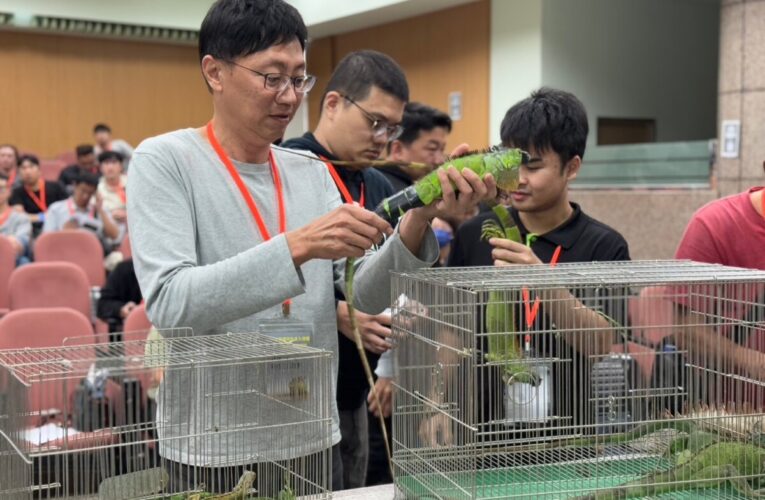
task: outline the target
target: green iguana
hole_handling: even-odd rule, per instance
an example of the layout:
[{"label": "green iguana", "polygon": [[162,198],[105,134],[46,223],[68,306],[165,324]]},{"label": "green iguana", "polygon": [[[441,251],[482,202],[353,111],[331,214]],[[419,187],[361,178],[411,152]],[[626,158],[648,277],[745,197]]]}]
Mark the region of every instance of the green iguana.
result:
[{"label": "green iguana", "polygon": [[[512,382],[527,383],[536,386],[539,382],[538,374],[522,361],[523,355],[516,329],[515,316],[516,293],[509,291],[491,291],[488,295],[488,301],[485,311],[485,327],[488,338],[487,361],[503,363],[503,379],[506,384]],[[492,219],[486,220],[482,226],[481,238],[487,241],[492,238],[500,238],[520,242],[521,238],[520,231],[513,221],[507,208],[502,205],[495,205],[493,210],[497,217],[499,222]],[[527,245],[531,244],[532,239],[527,239]]]},{"label": "green iguana", "polygon": [[619,486],[599,491],[577,498],[583,500],[613,500],[631,498],[652,497],[666,493],[719,486],[729,483],[740,494],[748,498],[765,498],[765,489],[753,489],[749,481],[760,479],[764,471],[765,449],[750,443],[722,441],[710,444],[703,448],[690,458],[665,471],[657,472]]}]

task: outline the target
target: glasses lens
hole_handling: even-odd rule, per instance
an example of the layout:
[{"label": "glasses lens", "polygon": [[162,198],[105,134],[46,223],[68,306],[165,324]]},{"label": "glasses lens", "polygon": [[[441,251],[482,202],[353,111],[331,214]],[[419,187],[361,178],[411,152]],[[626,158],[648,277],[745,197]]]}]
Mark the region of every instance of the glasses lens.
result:
[{"label": "glasses lens", "polygon": [[290,78],[283,75],[269,74],[264,77],[265,79],[265,86],[267,90],[276,91],[280,91],[284,89],[289,84]]},{"label": "glasses lens", "polygon": [[388,130],[388,140],[391,141],[396,140],[400,136],[403,131],[403,126],[401,125],[396,125],[394,126],[388,127],[387,132]]},{"label": "glasses lens", "polygon": [[315,76],[307,75],[303,77],[294,78],[293,83],[294,81],[294,87],[297,92],[306,92],[310,91],[316,80]]}]

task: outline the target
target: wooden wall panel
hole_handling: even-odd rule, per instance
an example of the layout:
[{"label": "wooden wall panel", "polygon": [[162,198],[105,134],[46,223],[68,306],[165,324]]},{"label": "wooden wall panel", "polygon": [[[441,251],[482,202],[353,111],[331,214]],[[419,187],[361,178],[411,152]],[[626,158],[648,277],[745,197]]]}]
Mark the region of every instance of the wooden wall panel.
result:
[{"label": "wooden wall panel", "polygon": [[309,71],[321,77],[314,90],[309,96],[309,121],[312,128],[317,124],[319,103],[329,76],[328,67],[334,67],[344,55],[354,50],[369,49],[379,50],[393,57],[405,70],[410,87],[410,98],[447,111],[448,94],[453,91],[463,92],[463,119],[455,123],[449,141],[450,148],[467,141],[473,148],[487,147],[489,119],[490,0],[482,0],[453,8],[379,26],[316,40],[309,49],[308,63]]},{"label": "wooden wall panel", "polygon": [[9,142],[47,158],[72,149],[78,144],[92,142],[92,126],[98,122],[106,122],[112,127],[115,137],[123,138],[135,146],[144,138],[178,128],[202,125],[212,115],[211,101],[199,71],[196,47],[17,32],[0,32],[0,107],[3,117],[0,121],[0,142]]}]

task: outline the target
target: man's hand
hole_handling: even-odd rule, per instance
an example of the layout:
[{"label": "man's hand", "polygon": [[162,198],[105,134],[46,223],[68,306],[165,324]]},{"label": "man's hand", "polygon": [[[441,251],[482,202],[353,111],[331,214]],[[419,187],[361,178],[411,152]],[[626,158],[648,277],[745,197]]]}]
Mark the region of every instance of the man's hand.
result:
[{"label": "man's hand", "polygon": [[[387,418],[391,416],[392,410],[392,397],[394,388],[392,383],[393,379],[384,377],[379,377],[375,384],[375,388],[382,410],[382,416]],[[368,408],[369,410],[374,416],[379,417],[380,411],[371,391],[370,391],[367,398]]]},{"label": "man's hand", "polygon": [[393,230],[388,223],[374,213],[356,205],[345,204],[340,207],[296,230],[287,232],[285,236],[295,264],[299,266],[311,259],[323,259],[334,260],[346,257],[362,257],[368,249],[382,241],[383,235],[391,235]]},{"label": "man's hand", "polygon": [[[442,188],[442,199],[429,206],[410,210],[415,216],[427,221],[437,217],[450,220],[462,216],[466,213],[470,212],[482,201],[496,198],[497,194],[496,183],[492,176],[488,175],[483,179],[470,169],[465,169],[461,172],[457,171],[455,167],[450,167],[445,170],[440,168],[437,172]],[[464,155],[470,150],[469,146],[463,143],[453,150],[450,156],[455,157]]]},{"label": "man's hand", "polygon": [[420,425],[419,430],[419,437],[424,442],[425,446],[432,447],[450,446],[453,442],[452,423],[450,419],[444,414],[439,413],[423,420]]},{"label": "man's hand", "polygon": [[524,244],[505,239],[497,238],[491,238],[488,242],[493,246],[492,255],[495,266],[502,266],[518,264],[540,264],[542,262],[531,249]]},{"label": "man's hand", "polygon": [[[356,323],[359,330],[364,348],[372,353],[381,354],[393,347],[388,340],[391,336],[391,316],[388,314],[370,315],[357,310],[355,313]],[[345,301],[338,301],[337,312],[337,321],[339,331],[349,339],[355,342],[355,340],[350,322],[347,304]]]},{"label": "man's hand", "polygon": [[125,305],[124,304],[120,310],[120,314],[121,318],[125,318],[129,315],[131,311],[137,307],[137,304],[131,301],[129,301]]}]

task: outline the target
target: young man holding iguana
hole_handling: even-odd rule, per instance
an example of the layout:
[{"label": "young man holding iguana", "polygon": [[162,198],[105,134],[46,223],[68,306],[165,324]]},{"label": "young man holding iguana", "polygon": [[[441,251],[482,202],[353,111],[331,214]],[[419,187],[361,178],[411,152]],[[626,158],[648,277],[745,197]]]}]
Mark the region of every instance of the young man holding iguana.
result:
[{"label": "young man holding iguana", "polygon": [[[509,214],[520,233],[520,243],[496,237],[487,242],[482,239],[482,227],[487,220],[498,220],[492,211],[483,212],[460,227],[456,234],[449,262],[449,266],[476,266],[629,260],[628,244],[617,231],[586,215],[578,205],[569,201],[568,184],[575,179],[582,164],[588,131],[587,115],[583,105],[573,94],[543,87],[509,109],[502,123],[500,132],[503,146],[522,148],[530,153],[531,161],[520,167],[518,189],[509,193],[502,193],[499,202],[510,203]],[[617,311],[604,310],[594,290],[585,291],[593,297],[584,304],[568,290],[554,290],[555,296],[542,297],[542,306],[533,318],[525,317],[514,326],[519,329],[528,327],[530,331],[566,330],[573,327],[577,330],[588,330],[586,335],[532,335],[528,347],[546,357],[577,359],[577,363],[560,363],[551,368],[552,413],[583,422],[581,401],[587,398],[590,357],[605,354],[617,339],[607,320],[597,310],[623,322]],[[484,415],[492,419],[513,418],[502,414],[501,396],[493,385],[503,385],[498,377],[486,376],[485,380]],[[442,423],[432,419],[421,428],[423,439],[434,444],[448,434]]]}]

